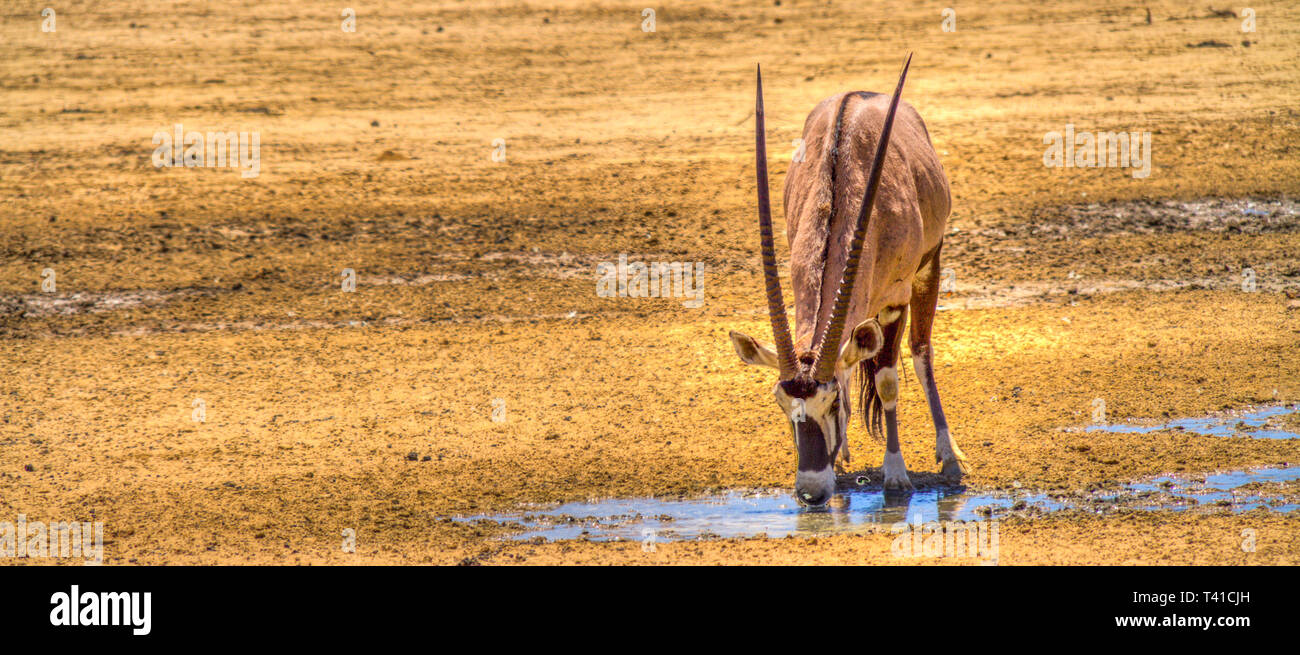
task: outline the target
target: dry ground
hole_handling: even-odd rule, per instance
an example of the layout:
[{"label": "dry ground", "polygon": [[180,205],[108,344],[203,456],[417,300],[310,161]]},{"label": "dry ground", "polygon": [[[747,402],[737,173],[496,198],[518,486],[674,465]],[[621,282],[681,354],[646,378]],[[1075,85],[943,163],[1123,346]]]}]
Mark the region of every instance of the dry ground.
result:
[{"label": "dry ground", "polygon": [[[764,65],[773,189],[779,189],[804,117],[818,100],[842,89],[887,89],[907,51],[916,53],[905,96],[923,114],[951,179],[955,205],[944,254],[958,284],[936,324],[937,378],[958,440],[974,464],[970,487],[1076,489],[1151,475],[1298,462],[1300,444],[1162,433],[1139,436],[1061,431],[1087,422],[1093,398],[1104,398],[1111,417],[1186,416],[1300,398],[1300,222],[1294,197],[1300,190],[1300,8],[1289,2],[1256,3],[1257,31],[1188,3],[1008,2],[957,6],[957,31],[943,33],[939,7],[906,2],[674,3],[657,8],[655,32],[642,32],[641,5],[613,2],[370,3],[357,9],[356,33],[342,32],[339,9],[299,0],[277,3],[66,2],[57,9],[57,32],[41,32],[41,2],[6,3],[0,14],[0,520],[104,520],[108,563],[813,563],[935,563],[891,557],[888,536],[663,544],[650,554],[633,544],[500,542],[503,526],[456,523],[448,517],[517,507],[520,503],[790,484],[795,466],[788,435],[768,396],[771,374],[741,366],[725,337],[729,328],[764,334],[753,205],[752,69]],[[1000,563],[1300,563],[1300,515],[1065,514],[1003,523]],[[152,135],[179,122],[191,130],[261,132],[261,176],[246,180],[233,170],[154,168]],[[597,298],[595,264],[628,258],[706,263],[706,306],[690,310],[674,299]],[[1152,175],[1136,180],[1124,169],[1045,169],[1042,135],[1065,128],[1152,132]],[[933,471],[933,434],[914,380],[904,381],[901,408],[904,454],[912,470]],[[850,436],[857,466],[877,467],[884,450],[856,422]],[[340,552],[342,529],[357,530],[357,553]],[[339,290],[342,269],[357,270],[357,293]],[[1243,529],[1258,530],[1257,552],[1241,552]],[[42,269],[55,270],[57,292],[41,293]],[[1256,272],[1258,292],[1240,290],[1244,268]],[[505,400],[506,422],[489,419],[495,398]],[[506,140],[506,162],[490,160],[496,138]],[[206,422],[191,420],[196,398],[206,405]]]}]

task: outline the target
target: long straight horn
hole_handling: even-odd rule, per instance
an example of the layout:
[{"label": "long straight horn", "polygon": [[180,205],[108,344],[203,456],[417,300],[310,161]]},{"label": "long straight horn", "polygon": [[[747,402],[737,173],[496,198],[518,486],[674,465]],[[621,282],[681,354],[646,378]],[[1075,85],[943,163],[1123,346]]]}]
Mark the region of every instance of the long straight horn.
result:
[{"label": "long straight horn", "polygon": [[814,366],[814,379],[822,383],[827,382],[833,377],[842,333],[847,317],[847,310],[854,288],[868,222],[876,194],[890,137],[892,126],[911,58],[910,53],[902,71],[889,107],[876,149],[863,201],[860,207],[843,275]]},{"label": "long straight horn", "polygon": [[767,299],[779,369],[779,378],[783,381],[793,379],[797,372],[793,346],[775,258],[767,173],[761,66],[757,70],[756,129],[756,166],[761,252],[765,279]]}]

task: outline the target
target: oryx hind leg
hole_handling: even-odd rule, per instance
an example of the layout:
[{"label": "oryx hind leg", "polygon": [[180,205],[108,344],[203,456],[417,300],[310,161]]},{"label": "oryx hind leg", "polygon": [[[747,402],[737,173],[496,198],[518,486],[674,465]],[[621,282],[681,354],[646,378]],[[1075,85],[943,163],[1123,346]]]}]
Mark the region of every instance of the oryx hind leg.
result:
[{"label": "oryx hind leg", "polygon": [[912,311],[910,341],[914,367],[918,380],[923,387],[936,432],[936,462],[941,463],[943,476],[958,482],[969,470],[966,458],[951,435],[942,406],[934,376],[931,337],[940,289],[940,244],[926,257],[914,279],[911,306]]}]

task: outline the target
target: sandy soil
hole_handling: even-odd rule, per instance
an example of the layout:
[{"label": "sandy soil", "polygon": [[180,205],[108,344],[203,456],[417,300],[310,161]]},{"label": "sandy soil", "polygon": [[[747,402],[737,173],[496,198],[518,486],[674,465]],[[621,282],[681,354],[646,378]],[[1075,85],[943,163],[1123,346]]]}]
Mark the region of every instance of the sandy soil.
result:
[{"label": "sandy soil", "polygon": [[[542,502],[790,485],[795,467],[787,429],[769,401],[770,373],[741,366],[725,336],[729,328],[765,335],[753,209],[751,85],[755,60],[764,66],[773,188],[779,190],[804,116],[819,99],[840,90],[888,88],[906,51],[916,53],[905,96],[922,113],[953,184],[954,210],[944,256],[957,284],[936,324],[937,378],[956,437],[974,465],[969,487],[1079,491],[1159,473],[1200,473],[1300,461],[1300,443],[1157,432],[1141,436],[1077,431],[1101,397],[1112,419],[1182,417],[1300,399],[1300,109],[1300,8],[1285,2],[1256,4],[1257,32],[1182,3],[1154,2],[1145,10],[1116,2],[1006,3],[958,10],[957,32],[942,33],[938,9],[906,3],[712,3],[661,8],[654,33],[642,32],[640,10],[609,2],[372,4],[358,12],[356,33],[343,33],[337,11],[297,0],[281,4],[66,3],[53,34],[40,31],[42,4],[17,2],[0,9],[0,222],[0,520],[104,520],[107,563],[974,563],[963,559],[893,558],[888,535],[664,544],[506,542],[507,526],[451,518]],[[1000,563],[1300,564],[1300,516],[1253,513],[1069,513],[1003,520]],[[1042,136],[1069,123],[1080,129],[1152,131],[1152,176],[1137,180],[1125,169],[1045,169]],[[181,122],[190,130],[257,130],[262,135],[262,173],[250,180],[229,169],[154,168],[152,135]],[[596,266],[625,254],[632,260],[706,263],[706,303],[596,296]],[[909,371],[900,403],[904,457],[915,472],[937,471],[925,404]],[[849,436],[857,468],[876,471],[884,450],[856,422]],[[357,271],[356,293],[340,291],[342,269]],[[341,530],[356,530],[356,553],[341,552]],[[1241,551],[1244,529],[1258,531],[1256,552]],[[42,292],[43,269],[55,270],[57,290]],[[496,138],[506,140],[506,162],[491,161]]]}]

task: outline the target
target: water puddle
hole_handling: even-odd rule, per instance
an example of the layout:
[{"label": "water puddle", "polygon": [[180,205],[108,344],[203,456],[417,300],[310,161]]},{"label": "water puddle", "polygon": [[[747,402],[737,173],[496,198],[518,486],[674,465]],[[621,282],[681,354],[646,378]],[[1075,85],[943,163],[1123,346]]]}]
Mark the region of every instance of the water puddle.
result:
[{"label": "water puddle", "polygon": [[1093,425],[1083,429],[1088,432],[1097,431],[1120,433],[1146,433],[1163,430],[1180,430],[1206,436],[1230,436],[1241,435],[1253,438],[1274,439],[1300,439],[1300,434],[1293,429],[1286,429],[1284,421],[1289,415],[1300,413],[1300,404],[1275,406],[1243,412],[1233,412],[1217,416],[1173,420],[1161,423],[1141,421],[1123,424]]},{"label": "water puddle", "polygon": [[[1198,475],[1158,476],[1090,492],[1054,493],[1023,489],[1006,492],[969,492],[966,488],[932,484],[927,473],[913,473],[913,481],[919,488],[911,494],[888,494],[864,476],[840,478],[836,495],[825,508],[802,508],[787,490],[731,490],[712,496],[692,499],[674,498],[609,499],[525,509],[519,512],[459,518],[463,521],[485,520],[517,525],[523,530],[509,538],[519,540],[542,539],[641,540],[649,538],[662,541],[758,536],[779,537],[887,532],[891,525],[906,521],[979,521],[1006,515],[1032,517],[1072,508],[1103,513],[1124,510],[1152,511],[1221,510],[1240,512],[1261,508],[1287,513],[1300,509],[1300,490],[1281,488],[1285,484],[1300,480],[1300,465]],[[1300,413],[1300,404],[1250,409],[1202,418],[1090,426],[1084,430],[1143,434],[1158,430],[1183,430],[1205,436],[1243,435],[1254,438],[1298,439],[1293,416]]]},{"label": "water puddle", "polygon": [[1171,476],[1161,476],[1147,482],[1125,485],[1136,494],[1145,495],[1162,493],[1181,500],[1188,507],[1208,505],[1229,508],[1237,512],[1263,507],[1282,512],[1290,512],[1300,509],[1300,498],[1293,496],[1288,498],[1256,492],[1257,487],[1293,482],[1300,479],[1300,466],[1221,473],[1204,476],[1203,481]]},{"label": "water puddle", "polygon": [[922,520],[975,520],[983,518],[976,509],[983,506],[1012,507],[1017,499],[987,495],[965,496],[959,489],[918,490],[909,496],[888,497],[877,488],[873,491],[848,489],[839,492],[825,508],[802,509],[788,490],[730,490],[715,496],[693,499],[615,499],[574,503],[512,515],[485,515],[468,518],[520,523],[526,530],[510,538],[524,540],[540,537],[550,540],[589,538],[593,540],[641,540],[650,535],[661,541],[755,536],[761,534],[774,537],[872,532],[920,513]]},{"label": "water puddle", "polygon": [[1262,490],[1269,485],[1300,480],[1300,465],[1197,476],[1162,476],[1095,493],[1053,494],[1030,490],[972,493],[961,487],[920,488],[911,494],[885,494],[878,485],[856,485],[852,480],[842,481],[838,493],[826,507],[814,509],[800,507],[788,490],[733,490],[709,497],[691,499],[665,498],[615,499],[571,503],[508,514],[482,515],[458,519],[464,521],[488,520],[521,526],[522,531],[508,538],[558,540],[587,538],[594,541],[643,540],[670,541],[766,535],[770,538],[887,532],[892,524],[908,521],[980,521],[1011,514],[1029,517],[1070,509],[1104,512],[1121,510],[1182,511],[1196,508],[1240,512],[1262,507],[1285,513],[1300,509],[1300,499]]}]

